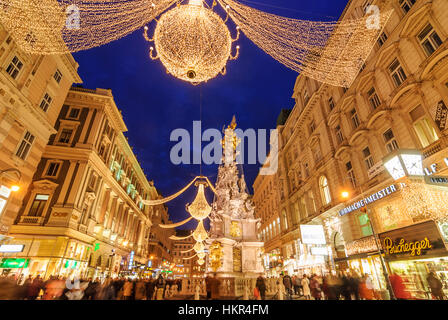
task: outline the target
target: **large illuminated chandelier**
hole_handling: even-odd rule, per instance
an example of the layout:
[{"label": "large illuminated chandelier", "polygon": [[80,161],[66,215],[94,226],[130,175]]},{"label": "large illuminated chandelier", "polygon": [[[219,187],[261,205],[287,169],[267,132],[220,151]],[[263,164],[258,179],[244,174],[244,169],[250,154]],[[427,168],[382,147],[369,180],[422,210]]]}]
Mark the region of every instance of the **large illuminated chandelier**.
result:
[{"label": "large illuminated chandelier", "polygon": [[187,258],[182,258],[185,260],[191,259],[198,257],[197,263],[200,265],[204,264],[206,255],[204,241],[209,237],[204,225],[203,221],[208,218],[212,210],[211,206],[209,205],[205,196],[205,187],[208,186],[216,194],[216,190],[208,178],[204,176],[197,176],[188,184],[178,192],[166,198],[150,200],[144,200],[143,204],[151,206],[160,205],[173,200],[182,194],[194,184],[198,189],[196,196],[192,203],[186,205],[186,210],[191,216],[180,222],[172,224],[160,224],[159,227],[166,229],[175,228],[183,225],[194,219],[198,221],[197,228],[189,235],[184,237],[172,236],[169,239],[176,240],[184,240],[192,237],[196,242],[192,249],[181,252],[184,253],[195,251],[195,255]]},{"label": "large illuminated chandelier", "polygon": [[[32,54],[62,54],[84,50],[103,45],[123,37],[145,26],[144,38],[155,43],[150,49],[151,58],[160,60],[170,74],[180,79],[196,84],[206,81],[226,72],[227,61],[237,58],[239,50],[238,45],[232,55],[232,43],[238,39],[240,30],[252,41],[269,55],[289,68],[306,76],[331,85],[349,87],[358,74],[392,12],[386,7],[381,7],[376,16],[366,15],[360,18],[326,22],[301,20],[283,17],[257,10],[233,0],[210,0],[211,6],[205,0],[0,0],[0,22],[12,36],[16,43],[25,51]],[[237,31],[236,39],[232,39],[227,22],[229,18],[235,23]],[[153,39],[149,38],[147,24],[153,20],[157,22]],[[219,4],[225,20],[212,10]]]}]

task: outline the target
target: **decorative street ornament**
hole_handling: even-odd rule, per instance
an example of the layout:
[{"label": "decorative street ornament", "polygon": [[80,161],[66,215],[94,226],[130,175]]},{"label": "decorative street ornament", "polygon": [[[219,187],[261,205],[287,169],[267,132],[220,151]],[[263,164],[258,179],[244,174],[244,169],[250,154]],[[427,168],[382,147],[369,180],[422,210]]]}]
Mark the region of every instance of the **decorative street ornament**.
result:
[{"label": "decorative street ornament", "polygon": [[[153,39],[149,39],[146,26],[144,35],[147,41],[155,41],[150,50],[151,59],[159,58],[169,73],[178,78],[196,84],[214,78],[220,73],[225,74],[227,61],[238,58],[239,46],[232,56],[232,43],[238,39],[240,30],[252,41],[270,56],[289,68],[303,75],[331,85],[349,87],[359,73],[393,11],[390,1],[383,1],[381,6],[368,6],[364,16],[358,19],[343,18],[339,21],[310,21],[287,18],[257,10],[233,0],[213,0],[211,7],[206,1],[190,0],[186,5],[184,0],[0,0],[0,21],[20,48],[29,54],[63,54],[98,47],[126,36],[160,16]],[[230,18],[237,26],[237,39],[232,39],[226,23]],[[218,3],[226,14],[225,21],[212,10]]]},{"label": "decorative street ornament", "polygon": [[170,74],[182,80],[197,84],[215,77],[220,73],[224,75],[227,61],[236,59],[239,51],[239,45],[235,56],[231,56],[232,43],[239,39],[232,39],[229,30],[221,17],[209,9],[203,6],[202,1],[191,1],[187,4],[178,6],[164,13],[157,23],[153,39],[149,39],[146,32],[149,28],[145,27],[145,40],[154,42],[157,55],[154,55],[154,47],[150,47],[150,57],[154,60],[159,58]]},{"label": "decorative street ornament", "polygon": [[203,242],[198,242],[193,246],[193,250],[197,253],[201,252],[205,250],[205,244],[204,246]]},{"label": "decorative street ornament", "polygon": [[192,235],[195,241],[200,242],[201,242],[205,241],[208,237],[207,231],[205,230],[202,219],[201,222],[200,220],[196,229],[193,233]]},{"label": "decorative street ornament", "polygon": [[212,208],[211,207],[208,203],[206,197],[205,199],[204,187],[204,183],[197,183],[198,188],[198,192],[196,196],[196,197],[191,205],[187,205],[186,208],[187,210],[194,219],[199,220],[203,220],[207,218],[211,212]]},{"label": "decorative street ornament", "polygon": [[198,265],[202,266],[205,262],[204,259],[200,259],[197,261]]},{"label": "decorative street ornament", "polygon": [[200,259],[204,259],[206,254],[204,253],[206,252],[199,252],[198,254],[197,252],[197,257]]}]

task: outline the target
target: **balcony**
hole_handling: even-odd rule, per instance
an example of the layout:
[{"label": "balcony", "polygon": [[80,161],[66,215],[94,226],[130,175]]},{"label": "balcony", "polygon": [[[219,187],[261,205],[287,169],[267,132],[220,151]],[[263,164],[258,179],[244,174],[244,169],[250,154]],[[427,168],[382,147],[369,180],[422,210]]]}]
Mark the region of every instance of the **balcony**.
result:
[{"label": "balcony", "polygon": [[439,152],[448,147],[448,137],[446,136],[444,137],[442,137],[438,140],[428,146],[422,150],[423,158],[425,159]]},{"label": "balcony", "polygon": [[22,216],[20,219],[19,225],[20,224],[37,225],[42,225],[44,217],[30,216]]}]

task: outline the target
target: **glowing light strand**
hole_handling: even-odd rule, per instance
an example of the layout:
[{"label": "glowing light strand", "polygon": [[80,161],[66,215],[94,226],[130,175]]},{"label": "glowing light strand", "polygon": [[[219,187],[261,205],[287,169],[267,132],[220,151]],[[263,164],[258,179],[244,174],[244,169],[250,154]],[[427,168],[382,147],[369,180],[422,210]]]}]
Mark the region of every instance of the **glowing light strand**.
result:
[{"label": "glowing light strand", "polygon": [[381,31],[391,14],[391,10],[382,10],[379,19],[379,28],[369,28],[369,16],[354,20],[345,20],[338,22],[326,22],[299,20],[283,17],[257,10],[232,0],[216,0],[226,10],[231,18],[241,29],[246,36],[269,55],[289,68],[316,80],[337,86],[343,86],[348,87],[354,80],[371,51]]}]

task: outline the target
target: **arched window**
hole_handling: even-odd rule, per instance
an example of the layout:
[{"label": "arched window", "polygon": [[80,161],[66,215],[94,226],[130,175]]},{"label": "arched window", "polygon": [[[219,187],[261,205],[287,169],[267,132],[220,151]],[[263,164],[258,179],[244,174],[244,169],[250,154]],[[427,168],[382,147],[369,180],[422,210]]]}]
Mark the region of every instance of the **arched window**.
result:
[{"label": "arched window", "polygon": [[287,230],[288,228],[288,224],[287,215],[285,210],[282,211],[282,216],[284,223],[284,230]]},{"label": "arched window", "polygon": [[322,201],[324,205],[328,205],[331,201],[331,196],[327,178],[325,176],[321,176],[319,181],[319,185],[321,194]]}]

